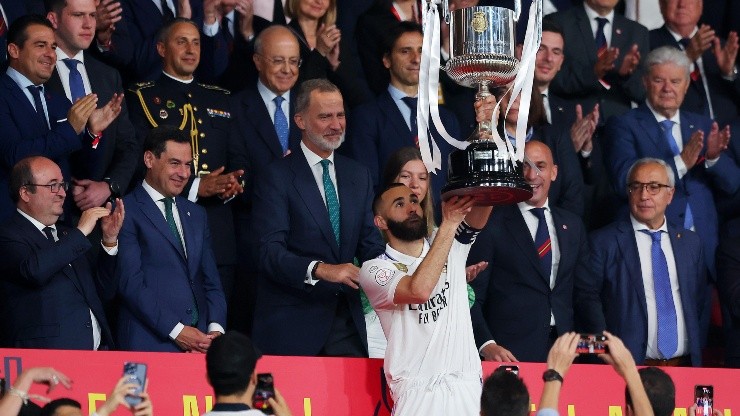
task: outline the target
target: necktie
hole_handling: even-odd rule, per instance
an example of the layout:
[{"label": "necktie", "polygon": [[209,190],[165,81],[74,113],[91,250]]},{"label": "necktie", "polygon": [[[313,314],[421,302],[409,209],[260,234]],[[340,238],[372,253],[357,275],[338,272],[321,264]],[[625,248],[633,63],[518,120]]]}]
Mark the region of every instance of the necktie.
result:
[{"label": "necktie", "polygon": [[[172,232],[175,237],[180,244],[180,247],[184,248],[182,240],[174,218],[173,210],[174,198],[164,198],[160,200],[163,201],[165,205],[165,217],[171,232]],[[199,316],[198,307],[194,292],[193,293],[193,312],[191,318],[191,326],[197,326]],[[191,293],[193,290],[192,284],[190,285]]]},{"label": "necktie", "polygon": [[42,230],[48,240],[55,242],[56,240],[53,234],[53,228],[49,226],[47,226],[42,229]]},{"label": "necktie", "polygon": [[285,18],[283,2],[282,0],[274,0],[273,11],[273,18],[271,19],[273,24],[280,24],[284,25],[287,23]]},{"label": "necktie", "polygon": [[[677,144],[677,143],[672,133],[672,128],[675,123],[670,120],[664,120],[660,122],[665,138],[668,143],[671,150],[674,156],[681,154]],[[684,228],[690,229],[694,226],[693,217],[690,206],[687,202],[686,208],[684,224]]]},{"label": "necktie", "polygon": [[280,142],[282,149],[284,155],[287,152],[289,143],[288,141],[289,133],[289,125],[286,116],[281,107],[282,103],[285,99],[281,96],[276,96],[273,100],[275,103],[276,107],[274,115],[274,127]]},{"label": "necktie", "polygon": [[595,38],[598,54],[601,54],[602,50],[607,47],[606,35],[605,37],[604,29],[607,23],[608,23],[608,19],[601,17],[596,17],[598,25]]},{"label": "necktie", "polygon": [[543,103],[548,124],[552,124],[552,120],[551,109],[549,103],[549,99],[548,94],[544,93],[542,93]]},{"label": "necktie", "polygon": [[651,256],[657,318],[657,331],[658,349],[664,359],[671,359],[675,354],[678,346],[677,323],[677,319],[670,281],[667,262],[666,258],[661,246],[661,231],[652,232],[648,230],[639,230],[649,235],[652,239],[651,250]]},{"label": "necktie", "polygon": [[403,97],[402,100],[409,108],[411,110],[409,118],[409,122],[410,130],[414,138],[415,147],[419,148],[418,139],[418,135],[417,112],[417,103],[418,99],[415,97]]},{"label": "necktie", "polygon": [[43,86],[37,86],[31,85],[27,87],[33,96],[35,108],[40,122],[44,122],[43,123],[47,130],[49,127],[48,120],[45,113],[41,98],[41,95],[43,91]]},{"label": "necktie", "polygon": [[171,21],[175,19],[174,13],[167,3],[167,0],[161,0],[162,16],[162,20],[164,24],[168,23]]},{"label": "necktie", "polygon": [[223,33],[226,40],[229,52],[233,52],[233,44],[234,38],[231,31],[229,27],[230,20],[228,17],[224,16],[221,22],[221,30]]},{"label": "necktie", "polygon": [[69,69],[69,84],[72,104],[80,98],[84,97],[86,95],[85,93],[83,81],[81,74],[76,66],[81,62],[75,59],[67,58],[68,59],[63,59],[63,61]]},{"label": "necktie", "polygon": [[329,168],[330,160],[324,159],[319,163],[321,163],[323,170],[322,180],[325,193],[327,208],[334,235],[338,245],[340,245],[340,207],[335,188],[329,173]]},{"label": "necktie", "polygon": [[551,241],[545,215],[545,208],[533,208],[528,211],[538,218],[538,225],[536,230],[534,243],[538,253],[544,273],[549,278],[551,273],[552,261],[552,256]]}]

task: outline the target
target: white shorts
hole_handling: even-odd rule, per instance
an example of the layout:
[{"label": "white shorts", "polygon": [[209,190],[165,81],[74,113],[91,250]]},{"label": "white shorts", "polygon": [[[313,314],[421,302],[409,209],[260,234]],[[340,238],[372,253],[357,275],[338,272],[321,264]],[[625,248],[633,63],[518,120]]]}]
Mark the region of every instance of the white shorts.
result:
[{"label": "white shorts", "polygon": [[451,415],[466,416],[479,416],[480,410],[480,399],[482,387],[481,375],[458,374],[447,374],[428,378],[408,379],[393,383],[392,389],[394,401],[393,416],[412,416],[416,415],[433,416],[447,416]]}]

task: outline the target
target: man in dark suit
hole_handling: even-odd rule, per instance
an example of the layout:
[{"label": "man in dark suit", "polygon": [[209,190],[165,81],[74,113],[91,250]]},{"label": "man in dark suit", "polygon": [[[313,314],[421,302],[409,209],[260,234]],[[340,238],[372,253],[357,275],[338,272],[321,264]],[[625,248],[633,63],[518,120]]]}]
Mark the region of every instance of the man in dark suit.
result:
[{"label": "man in dark suit", "polygon": [[[112,295],[111,287],[118,248],[117,241],[124,215],[123,203],[118,199],[115,211],[111,213],[111,206],[90,208],[83,213],[76,229],[56,223],[63,212],[63,206],[69,184],[65,182],[60,167],[45,157],[36,156],[23,159],[14,166],[11,175],[11,193],[18,210],[0,229],[0,249],[4,255],[0,268],[0,310],[5,318],[0,321],[0,346],[22,348],[75,349],[108,349],[114,346],[98,291],[106,298]],[[90,234],[99,219],[102,230],[101,251],[96,269],[92,268],[84,253],[92,247],[86,236]]]},{"label": "man in dark suit", "polygon": [[519,204],[497,207],[471,249],[467,264],[488,261],[490,266],[481,272],[471,284],[475,291],[476,300],[471,310],[476,344],[483,359],[497,361],[529,361],[544,362],[550,348],[557,337],[575,329],[574,316],[602,313],[596,288],[589,284],[588,263],[588,248],[584,226],[579,218],[566,210],[551,206],[547,196],[551,182],[557,177],[558,167],[554,164],[550,149],[543,142],[531,141],[526,144],[525,153],[533,165],[525,164],[524,177],[533,189],[532,199]]},{"label": "man in dark suit", "polygon": [[[399,22],[389,36],[383,60],[383,64],[390,74],[391,81],[386,90],[377,97],[375,101],[359,106],[352,113],[349,125],[349,136],[346,153],[370,169],[374,185],[377,189],[380,182],[383,169],[390,155],[400,148],[408,146],[418,146],[416,113],[420,63],[423,34],[419,25],[409,22]],[[439,146],[443,169],[432,177],[433,195],[439,195],[447,179],[447,157],[453,149],[436,131],[431,135]],[[456,117],[444,108],[440,108],[440,116],[447,132],[453,137],[459,139],[459,127]]]},{"label": "man in dark suit", "polygon": [[194,172],[183,192],[183,196],[206,208],[209,224],[214,236],[213,247],[224,291],[228,300],[232,294],[237,254],[232,210],[229,202],[232,197],[243,191],[238,178],[244,174],[243,168],[235,166],[236,160],[244,160],[244,143],[230,139],[232,115],[229,104],[229,91],[215,86],[198,83],[194,76],[200,57],[200,35],[196,23],[183,19],[177,19],[166,25],[156,46],[165,67],[157,80],[138,84],[130,90],[129,103],[131,110],[131,120],[135,127],[140,144],[152,128],[162,125],[176,126],[188,132],[191,138]]},{"label": "man in dark suit", "polygon": [[211,236],[205,209],[180,196],[191,174],[193,159],[189,135],[173,126],[162,126],[149,131],[144,146],[144,160],[147,170],[145,180],[124,199],[128,210],[120,236],[120,259],[115,273],[122,304],[118,325],[118,340],[123,350],[205,352],[210,344],[211,339],[223,333],[226,320],[226,303],[211,246]]},{"label": "man in dark suit", "polygon": [[630,220],[619,221],[591,234],[591,276],[600,289],[604,315],[584,316],[592,330],[599,331],[605,329],[621,338],[639,365],[701,365],[701,349],[707,329],[701,329],[702,316],[707,313],[704,300],[709,290],[701,245],[697,234],[668,222],[665,211],[674,196],[675,182],[673,169],[663,160],[647,158],[635,161],[625,178],[629,196]]},{"label": "man in dark suit", "polygon": [[[722,125],[732,122],[738,117],[738,109],[740,89],[740,79],[737,75],[736,59],[738,51],[738,40],[737,31],[730,32],[727,42],[721,45],[719,37],[709,25],[697,26],[702,13],[702,0],[681,1],[677,0],[660,0],[660,7],[665,23],[662,27],[650,31],[650,48],[654,49],[664,46],[671,46],[685,51],[692,63],[691,81],[682,105],[681,109],[710,117]],[[714,10],[717,15],[722,13],[718,10]]]},{"label": "man in dark suit", "polygon": [[640,102],[644,99],[645,93],[641,81],[640,54],[648,51],[648,33],[645,27],[615,13],[614,8],[619,0],[584,0],[583,4],[548,16],[562,27],[565,43],[565,57],[561,71],[554,77],[550,90],[566,99],[578,101],[585,108],[592,108],[598,103],[601,117],[604,121],[614,115],[623,113],[630,109],[630,101]]},{"label": "man in dark suit", "polygon": [[740,188],[740,169],[729,153],[724,151],[728,145],[730,133],[728,126],[722,130],[709,118],[679,109],[689,86],[689,68],[690,62],[684,53],[672,47],[663,47],[651,51],[645,59],[647,71],[644,80],[647,91],[647,99],[645,104],[609,121],[605,129],[606,138],[605,159],[608,171],[613,181],[615,190],[626,189],[627,171],[636,160],[645,157],[653,157],[663,160],[672,168],[677,179],[675,192],[666,213],[669,223],[673,223],[696,232],[702,241],[703,249],[710,275],[714,276],[715,253],[718,242],[718,217],[714,202],[714,192],[731,194]]},{"label": "man in dark suit", "polygon": [[256,88],[252,87],[235,96],[231,102],[234,115],[231,131],[232,139],[244,144],[246,148],[244,161],[237,161],[236,165],[245,167],[244,195],[236,200],[233,207],[238,245],[242,250],[235,286],[235,301],[240,306],[229,310],[230,328],[251,333],[256,293],[257,266],[255,233],[251,227],[251,216],[255,179],[265,168],[270,163],[300,149],[300,131],[294,121],[294,95],[291,90],[298,80],[300,55],[298,42],[293,32],[283,26],[276,25],[266,29],[258,35],[255,43],[257,55],[253,57],[259,73],[259,79],[255,82]]},{"label": "man in dark suit", "polygon": [[326,80],[315,79],[303,82],[296,98],[295,121],[302,132],[301,146],[289,155],[268,165],[255,182],[253,210],[253,228],[258,239],[259,255],[258,295],[252,336],[263,353],[280,355],[367,356],[365,323],[358,289],[359,269],[353,262],[356,258],[360,262],[376,257],[384,250],[380,235],[374,227],[371,208],[373,197],[372,180],[367,168],[335,152],[344,139],[345,115],[342,97],[337,87]]},{"label": "man in dark suit", "polygon": [[[71,102],[91,93],[95,93],[98,97],[99,106],[124,93],[122,83],[119,73],[97,60],[85,51],[93,40],[95,29],[95,0],[54,0],[48,2],[47,17],[55,28],[55,35],[57,43],[56,53],[58,65],[47,83],[49,89],[60,95],[66,95]],[[138,162],[137,155],[141,153],[135,134],[135,130],[129,119],[126,103],[122,102],[121,115],[104,130],[96,147],[88,147],[72,155],[73,199],[80,212],[95,206],[102,206],[110,198],[120,197],[128,188]]]},{"label": "man in dark suit", "polygon": [[[51,76],[56,62],[54,30],[49,21],[39,15],[29,15],[16,20],[8,31],[9,68],[0,78],[0,125],[4,131],[0,138],[0,164],[0,189],[7,189],[9,172],[15,163],[26,156],[43,155],[55,161],[60,167],[66,179],[71,177],[71,155],[79,150],[89,151],[96,145],[96,136],[110,125],[121,111],[122,96],[114,97],[102,108],[96,109],[98,98],[95,94],[86,95],[72,105],[67,99],[44,89],[44,84]],[[0,219],[7,219],[15,210],[7,192],[0,192]]]}]

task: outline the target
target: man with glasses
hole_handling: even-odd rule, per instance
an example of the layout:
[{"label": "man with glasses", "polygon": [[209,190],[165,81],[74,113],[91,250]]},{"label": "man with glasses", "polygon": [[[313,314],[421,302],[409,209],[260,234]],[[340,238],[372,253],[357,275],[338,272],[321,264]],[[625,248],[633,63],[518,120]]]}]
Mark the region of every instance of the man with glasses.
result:
[{"label": "man with glasses", "polygon": [[665,212],[677,192],[673,169],[662,159],[644,158],[637,161],[628,169],[625,188],[629,201],[630,219],[616,222],[591,234],[591,275],[600,288],[604,315],[582,316],[597,331],[605,329],[621,338],[639,365],[662,366],[701,366],[701,350],[706,330],[702,323],[708,311],[705,301],[709,288],[699,236],[681,226],[669,222]]},{"label": "man with glasses", "polygon": [[[76,229],[56,223],[63,212],[63,207],[69,184],[65,182],[60,167],[48,158],[37,156],[20,160],[12,169],[10,181],[11,196],[17,208],[11,219],[0,227],[0,252],[4,254],[0,266],[0,312],[4,318],[0,320],[0,347],[96,350],[113,348],[114,344],[103,310],[101,299],[109,300],[114,290],[111,286],[118,250],[118,235],[124,219],[124,207],[121,200],[116,200],[116,208],[112,212],[110,202],[104,207],[93,207],[83,212]],[[86,236],[90,234],[99,220],[102,232],[101,249],[94,269],[85,254],[92,247]]]}]

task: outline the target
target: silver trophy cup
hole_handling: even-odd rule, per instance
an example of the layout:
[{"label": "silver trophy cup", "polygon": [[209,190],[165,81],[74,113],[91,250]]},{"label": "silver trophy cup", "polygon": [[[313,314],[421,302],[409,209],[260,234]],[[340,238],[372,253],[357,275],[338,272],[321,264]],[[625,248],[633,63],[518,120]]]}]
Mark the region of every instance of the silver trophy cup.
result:
[{"label": "silver trophy cup", "polygon": [[[520,61],[515,58],[515,24],[519,17],[521,7],[520,0],[515,0],[515,10],[500,7],[484,6],[464,8],[445,13],[445,18],[450,26],[450,58],[443,69],[457,83],[464,86],[477,88],[476,100],[481,100],[490,95],[489,87],[502,87],[514,81]],[[504,205],[517,203],[532,198],[531,188],[523,178],[523,165],[503,155],[492,140],[490,121],[481,122],[468,140],[470,144],[466,149],[452,152],[449,157],[448,182],[442,189],[443,200],[456,195],[474,195],[478,205]]]}]

